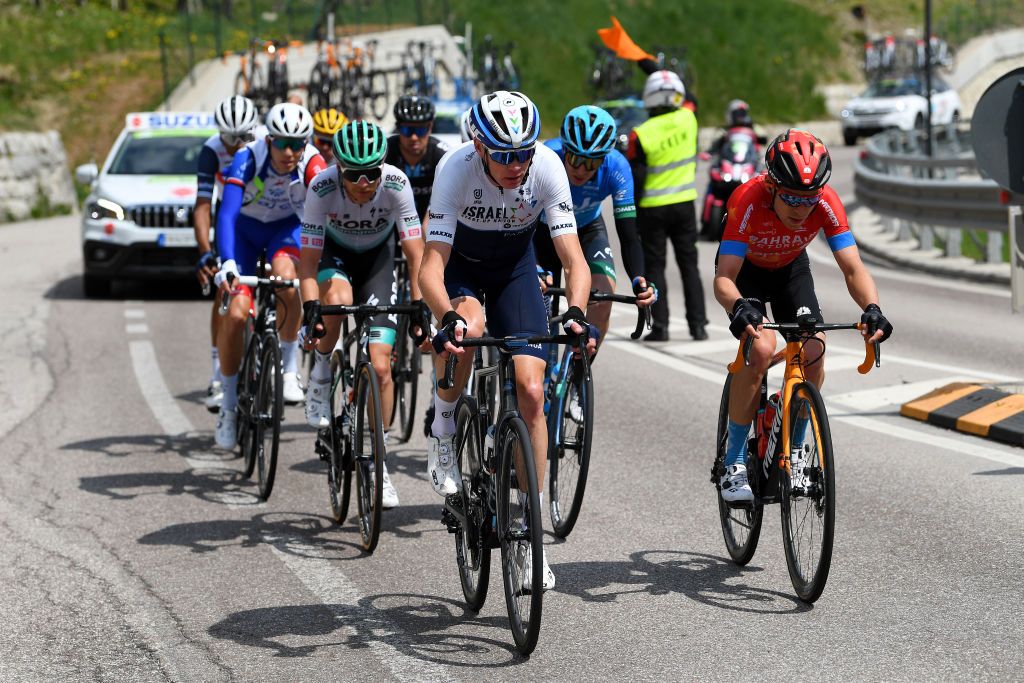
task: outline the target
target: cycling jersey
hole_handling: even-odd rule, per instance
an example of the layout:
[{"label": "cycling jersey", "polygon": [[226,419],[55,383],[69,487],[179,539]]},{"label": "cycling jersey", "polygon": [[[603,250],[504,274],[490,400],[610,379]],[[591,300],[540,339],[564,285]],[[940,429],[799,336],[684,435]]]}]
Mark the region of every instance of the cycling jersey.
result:
[{"label": "cycling jersey", "polygon": [[361,206],[347,197],[340,179],[340,168],[334,165],[318,174],[310,185],[307,196],[301,235],[301,248],[323,249],[325,235],[338,245],[352,252],[366,252],[387,240],[392,233],[392,225],[396,225],[400,241],[422,237],[420,218],[416,211],[409,180],[401,170],[385,162],[382,167],[382,178],[372,198]]},{"label": "cycling jersey", "polygon": [[[224,144],[220,133],[216,133],[206,140],[200,152],[197,162],[197,177],[198,185],[197,198],[212,199],[216,189],[218,196],[223,196],[224,173],[228,170],[235,154],[228,151]],[[267,135],[265,126],[259,126],[254,132],[254,139],[261,139]]]},{"label": "cycling jersey", "polygon": [[[570,185],[577,225],[581,226],[592,223],[600,215],[602,200],[611,195],[613,202],[613,214],[615,218],[636,216],[636,210],[632,174],[628,161],[618,150],[612,150],[605,158],[594,177],[582,186]],[[557,153],[560,159],[565,159],[561,138],[547,140],[544,144]]]},{"label": "cycling jersey", "polygon": [[384,161],[402,170],[409,179],[412,189],[417,213],[421,218],[425,217],[430,201],[437,166],[444,155],[449,149],[443,142],[432,136],[428,139],[426,152],[420,162],[414,165],[408,165],[401,153],[399,135],[394,135],[388,138],[388,151]]},{"label": "cycling jersey", "polygon": [[727,219],[719,254],[739,256],[762,268],[771,269],[780,268],[794,261],[822,229],[833,252],[855,245],[854,237],[849,228],[844,208],[833,188],[826,186],[818,203],[803,224],[796,231],[785,227],[772,208],[772,193],[766,183],[767,174],[763,173],[744,184],[734,191],[727,205]]}]

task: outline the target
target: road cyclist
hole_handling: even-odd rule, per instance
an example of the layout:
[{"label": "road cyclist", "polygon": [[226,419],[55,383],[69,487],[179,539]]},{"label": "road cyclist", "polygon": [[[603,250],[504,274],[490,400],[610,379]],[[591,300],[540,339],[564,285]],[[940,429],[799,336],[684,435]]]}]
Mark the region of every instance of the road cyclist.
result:
[{"label": "road cyclist", "polygon": [[333,160],[333,140],[334,134],[350,121],[341,111],[332,107],[318,110],[313,115],[313,133],[312,142],[329,167]]}]

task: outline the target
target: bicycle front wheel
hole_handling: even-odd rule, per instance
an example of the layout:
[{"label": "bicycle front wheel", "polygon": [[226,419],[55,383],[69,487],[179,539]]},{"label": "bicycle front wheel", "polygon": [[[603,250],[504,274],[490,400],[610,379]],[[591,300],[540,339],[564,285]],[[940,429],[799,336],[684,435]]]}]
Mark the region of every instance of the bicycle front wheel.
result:
[{"label": "bicycle front wheel", "polygon": [[724,465],[728,433],[728,407],[732,375],[728,375],[724,385],[720,405],[716,442],[716,458],[712,474],[716,487],[721,526],[726,546],[731,558],[739,565],[745,565],[753,558],[759,540],[764,506],[756,501],[749,505],[742,507],[732,507],[722,499],[721,493],[717,488],[717,483],[724,472]]},{"label": "bicycle front wheel", "polygon": [[380,475],[384,465],[384,451],[381,400],[378,380],[370,363],[366,362],[359,365],[355,381],[355,395],[356,409],[353,454],[359,515],[358,523],[363,550],[371,554],[378,543],[381,523],[383,480]]},{"label": "bicycle front wheel", "polygon": [[554,533],[561,538],[567,537],[576,523],[581,507],[587,480],[593,433],[594,398],[592,376],[582,365],[582,360],[573,358],[569,363],[563,386],[558,388],[550,412],[549,441],[550,514]]},{"label": "bicycle front wheel", "polygon": [[503,581],[510,626],[517,649],[521,654],[528,655],[535,649],[540,631],[543,593],[543,534],[533,450],[526,424],[519,416],[507,418],[500,426],[500,437],[496,446],[500,454],[499,477],[496,506],[499,543],[501,548]]},{"label": "bicycle front wheel", "polygon": [[456,412],[456,433],[457,455],[461,477],[459,494],[466,520],[456,535],[456,553],[462,587],[468,609],[478,613],[485,601],[489,585],[489,577],[491,549],[486,543],[486,531],[490,529],[491,521],[487,506],[487,486],[483,463],[480,426],[476,401],[472,397],[464,396],[459,402]]},{"label": "bicycle front wheel", "polygon": [[259,496],[264,500],[268,499],[274,483],[279,443],[281,421],[283,417],[283,378],[281,366],[279,342],[275,334],[264,335],[260,365],[259,382],[254,408],[256,428],[254,434],[254,443],[256,466],[258,477]]},{"label": "bicycle front wheel", "polygon": [[331,401],[330,454],[328,476],[329,493],[332,516],[336,523],[341,524],[346,520],[350,500],[351,482],[353,468],[351,447],[348,398],[348,389],[344,379],[346,363],[343,351],[335,350],[332,355],[330,363],[332,376]]},{"label": "bicycle front wheel", "polygon": [[795,491],[790,477],[782,474],[780,486],[781,514],[784,545],[788,569],[794,589],[801,600],[812,603],[819,598],[826,584],[830,568],[834,536],[835,508],[835,479],[833,454],[827,415],[823,401],[816,387],[806,382],[795,387],[789,401],[790,433],[795,435],[799,423],[806,420],[802,447],[804,468],[802,473],[793,473],[794,477],[802,475],[804,485]]}]

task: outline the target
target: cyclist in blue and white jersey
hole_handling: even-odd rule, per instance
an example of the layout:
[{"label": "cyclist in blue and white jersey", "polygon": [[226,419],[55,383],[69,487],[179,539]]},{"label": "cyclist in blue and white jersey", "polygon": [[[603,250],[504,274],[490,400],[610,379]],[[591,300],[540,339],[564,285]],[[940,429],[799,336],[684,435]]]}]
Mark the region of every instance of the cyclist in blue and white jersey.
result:
[{"label": "cyclist in blue and white jersey", "polygon": [[[360,120],[349,123],[334,135],[334,157],[337,163],[316,176],[308,190],[302,229],[299,268],[303,306],[304,339],[318,338],[306,400],[306,423],[320,429],[331,425],[330,385],[331,381],[330,356],[340,335],[341,317],[321,318],[320,305],[350,305],[355,302],[371,304],[396,304],[397,286],[393,266],[395,233],[409,265],[413,301],[420,299],[417,275],[423,252],[422,229],[409,179],[400,169],[384,162],[389,144],[378,125]],[[379,383],[383,415],[385,450],[393,412],[394,388],[391,373],[391,358],[396,336],[397,316],[378,314],[371,321],[368,352]],[[398,497],[384,466],[382,506],[389,509],[398,505]]]},{"label": "cyclist in blue and white jersey", "polygon": [[[588,351],[593,352],[596,333],[581,310],[586,306],[592,279],[577,237],[569,184],[562,162],[551,149],[536,144],[540,129],[540,117],[534,104],[520,92],[499,91],[483,96],[471,112],[471,128],[475,139],[448,152],[437,168],[430,208],[426,247],[419,277],[424,300],[441,323],[432,343],[437,353],[434,370],[442,377],[447,354],[458,354],[454,387],[435,392],[435,412],[428,449],[428,473],[435,491],[441,495],[455,494],[459,472],[453,447],[455,430],[454,407],[471,370],[471,354],[449,342],[484,332],[484,301],[489,335],[548,335],[547,317],[537,278],[532,237],[542,211],[547,214],[554,246],[566,273],[569,307],[562,322],[574,335],[592,331]],[[529,429],[537,465],[539,488],[542,493],[547,450],[547,433],[543,409],[543,375],[546,353],[540,344],[519,349],[514,358],[519,410]],[[555,581],[544,555],[544,589],[553,587]]]},{"label": "cyclist in blue and white jersey", "polygon": [[[625,268],[640,306],[650,306],[657,299],[657,291],[645,280],[643,253],[636,226],[636,211],[631,170],[628,162],[622,154],[613,148],[616,138],[616,123],[607,111],[592,105],[584,105],[570,110],[563,121],[559,138],[544,142],[562,159],[569,180],[579,239],[591,273],[593,288],[606,293],[614,293],[616,278],[615,260],[601,213],[601,205],[605,198],[612,197],[614,218]],[[561,268],[548,231],[538,230],[533,239],[540,269],[552,273],[552,284],[560,284]],[[591,304],[587,311],[588,319],[596,325],[603,340],[608,328],[611,308],[611,303]]]},{"label": "cyclist in blue and white jersey", "polygon": [[[302,106],[283,102],[271,108],[266,117],[267,136],[250,143],[236,154],[226,175],[224,197],[218,212],[216,237],[222,263],[215,279],[217,286],[233,295],[229,314],[223,319],[218,339],[224,393],[215,436],[216,443],[220,448],[233,449],[236,438],[237,374],[241,362],[243,332],[252,300],[250,288],[229,284],[228,275],[254,275],[258,258],[265,249],[274,275],[287,279],[295,278],[295,263],[299,256],[299,233],[307,187],[314,176],[325,168],[325,162],[309,141],[313,131],[312,117]],[[284,401],[298,403],[304,399],[297,375],[298,332],[301,320],[298,296],[294,290],[279,290],[278,295],[278,321],[282,356]]]},{"label": "cyclist in blue and white jersey", "polygon": [[[214,195],[219,198],[223,193],[223,175],[230,165],[235,153],[245,144],[253,139],[258,123],[258,113],[252,101],[236,94],[220,102],[214,111],[215,119],[219,131],[204,142],[197,161],[197,195],[193,215],[194,231],[200,255],[196,268],[196,274],[201,286],[207,287],[219,268],[219,259],[211,244],[210,233]],[[212,370],[206,398],[204,402],[209,411],[217,412],[221,403],[222,389],[217,342],[217,331],[219,327],[218,298],[214,296],[210,324]]]}]

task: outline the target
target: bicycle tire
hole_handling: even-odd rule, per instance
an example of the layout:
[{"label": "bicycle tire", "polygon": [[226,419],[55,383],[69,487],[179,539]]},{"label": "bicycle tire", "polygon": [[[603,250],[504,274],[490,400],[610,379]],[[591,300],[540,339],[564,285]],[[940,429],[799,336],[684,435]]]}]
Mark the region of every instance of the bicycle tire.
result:
[{"label": "bicycle tire", "polygon": [[372,554],[379,540],[381,521],[383,478],[376,475],[382,471],[384,460],[383,432],[380,390],[376,375],[370,363],[365,361],[358,366],[355,381],[355,399],[356,404],[353,462],[355,471],[357,499],[359,514],[358,523],[363,550]]},{"label": "bicycle tire", "polygon": [[456,410],[456,432],[457,456],[461,475],[460,488],[462,507],[467,519],[467,525],[455,534],[456,556],[462,589],[468,608],[474,612],[479,612],[485,602],[489,586],[491,549],[486,542],[486,533],[491,521],[487,506],[487,475],[484,471],[480,422],[477,404],[472,397],[462,396]]},{"label": "bicycle tire", "polygon": [[[593,436],[594,391],[591,373],[580,370],[578,359],[572,358],[568,363],[565,378],[565,391],[556,393],[556,398],[549,413],[550,422],[556,429],[549,428],[549,508],[554,534],[561,538],[566,538],[574,527],[580,512],[587,481]],[[574,418],[571,400],[576,397],[580,411]]]},{"label": "bicycle tire", "polygon": [[[280,349],[277,336],[272,332],[264,335],[260,366],[260,377],[255,406],[256,412],[256,422],[254,445],[259,497],[265,501],[269,498],[274,484],[280,436],[280,427],[283,416],[283,373],[281,367]],[[268,430],[270,437],[268,451],[267,442]]]},{"label": "bicycle tire", "polygon": [[387,113],[389,102],[389,91],[387,75],[383,71],[375,70],[370,73],[367,79],[369,88],[368,97],[370,100],[370,107],[374,115],[378,119],[383,119]]},{"label": "bicycle tire", "polygon": [[328,474],[329,497],[333,519],[338,524],[343,524],[346,519],[350,501],[352,470],[351,440],[347,434],[348,410],[348,388],[345,383],[343,370],[346,366],[344,352],[339,349],[332,353],[330,363],[332,375],[331,406],[332,417],[331,424],[331,449]]},{"label": "bicycle tire", "polygon": [[[780,493],[782,528],[787,565],[794,590],[802,601],[812,603],[819,598],[826,584],[830,568],[834,537],[835,507],[835,474],[831,440],[825,405],[816,387],[807,381],[795,387],[789,401],[791,421],[790,434],[801,409],[806,406],[811,413],[806,435],[815,445],[804,470],[811,482],[811,492],[806,495],[793,495],[790,477],[784,475],[780,477]],[[806,547],[800,541],[808,535]]]},{"label": "bicycle tire", "polygon": [[[504,420],[499,424],[500,436],[496,443],[500,453],[499,478],[496,505],[499,545],[501,549],[503,582],[510,627],[517,650],[527,656],[536,648],[541,624],[543,593],[543,532],[533,450],[525,422],[517,415]],[[531,590],[525,590],[522,568],[528,554],[531,561]],[[524,510],[518,488],[524,479],[526,504]],[[513,485],[518,489],[514,506],[511,495]],[[518,447],[520,454],[518,459],[515,454]],[[514,466],[516,481],[512,481]]]},{"label": "bicycle tire", "polygon": [[[763,505],[755,502],[748,507],[732,507],[722,499],[721,493],[716,486],[720,522],[727,551],[734,562],[742,567],[751,561],[756,551],[759,539],[763,517]],[[721,398],[716,436],[716,457],[713,473],[716,483],[724,471],[724,463],[728,434],[728,407],[732,375],[728,375],[724,384]]]},{"label": "bicycle tire", "polygon": [[242,473],[244,477],[249,478],[253,473],[255,466],[255,451],[253,447],[253,438],[254,426],[252,418],[254,402],[259,374],[262,338],[254,333],[250,337],[238,377],[236,414],[237,418],[238,440],[241,455],[244,459]]}]

